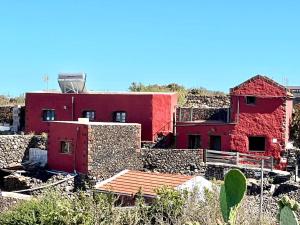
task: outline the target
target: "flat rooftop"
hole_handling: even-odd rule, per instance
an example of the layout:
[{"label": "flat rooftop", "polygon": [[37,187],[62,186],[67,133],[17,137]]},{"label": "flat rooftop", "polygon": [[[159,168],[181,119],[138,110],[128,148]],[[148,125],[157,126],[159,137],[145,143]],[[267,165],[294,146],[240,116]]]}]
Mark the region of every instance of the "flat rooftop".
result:
[{"label": "flat rooftop", "polygon": [[[177,93],[175,92],[137,92],[123,91],[117,92],[119,91],[111,91],[113,92],[107,91],[89,91],[82,93],[78,93],[78,95],[83,94],[83,95],[88,94],[93,94],[114,95],[173,95]],[[32,93],[57,94],[77,95],[77,93],[62,93],[61,91],[57,90],[51,90],[49,91],[40,91],[26,92],[28,93]]]},{"label": "flat rooftop", "polygon": [[51,123],[60,123],[77,124],[83,125],[100,126],[128,126],[133,125],[137,126],[135,125],[141,126],[141,124],[137,123],[126,123],[110,122],[100,122],[84,121],[48,121]]}]

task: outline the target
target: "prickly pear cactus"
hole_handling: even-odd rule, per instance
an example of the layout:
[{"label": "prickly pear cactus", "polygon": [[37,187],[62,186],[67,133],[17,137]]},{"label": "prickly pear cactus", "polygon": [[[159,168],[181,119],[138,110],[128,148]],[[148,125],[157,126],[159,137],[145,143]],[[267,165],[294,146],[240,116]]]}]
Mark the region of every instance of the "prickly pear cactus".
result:
[{"label": "prickly pear cactus", "polygon": [[280,225],[299,225],[296,214],[294,212],[290,207],[286,206],[285,205],[283,209],[281,209],[280,214]]},{"label": "prickly pear cactus", "polygon": [[292,225],[299,225],[299,224],[295,211],[299,211],[300,207],[299,203],[294,200],[290,199],[288,196],[284,196],[278,203],[280,210],[278,217],[279,221],[280,221],[280,225],[287,225],[285,224]]},{"label": "prickly pear cactus", "polygon": [[236,169],[232,169],[226,174],[225,178],[224,183],[221,187],[220,196],[220,204],[223,218],[225,222],[231,224],[235,224],[237,216],[237,211],[239,207],[241,202],[245,195],[247,187],[246,184],[246,178],[242,172],[240,170]]}]

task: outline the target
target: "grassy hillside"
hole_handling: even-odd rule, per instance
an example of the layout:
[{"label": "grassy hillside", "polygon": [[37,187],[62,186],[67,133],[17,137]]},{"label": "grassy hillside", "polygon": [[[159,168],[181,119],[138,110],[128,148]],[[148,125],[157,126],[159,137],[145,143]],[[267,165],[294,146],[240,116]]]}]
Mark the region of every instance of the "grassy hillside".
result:
[{"label": "grassy hillside", "polygon": [[140,83],[139,83],[134,82],[130,85],[129,90],[135,92],[177,92],[178,96],[178,101],[180,106],[184,105],[186,101],[186,96],[189,95],[224,95],[225,93],[218,91],[214,91],[208,90],[202,87],[196,88],[187,88],[181,85],[174,83],[169,84],[165,85],[153,84],[147,85]]}]

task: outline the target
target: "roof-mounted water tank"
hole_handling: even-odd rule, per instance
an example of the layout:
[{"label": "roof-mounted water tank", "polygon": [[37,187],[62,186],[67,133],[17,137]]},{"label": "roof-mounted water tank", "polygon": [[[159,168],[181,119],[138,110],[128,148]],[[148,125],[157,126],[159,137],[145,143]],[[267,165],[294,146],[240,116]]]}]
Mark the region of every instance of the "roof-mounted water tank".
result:
[{"label": "roof-mounted water tank", "polygon": [[58,82],[61,89],[62,93],[82,93],[86,92],[86,79],[87,75],[84,73],[64,73],[58,75]]}]

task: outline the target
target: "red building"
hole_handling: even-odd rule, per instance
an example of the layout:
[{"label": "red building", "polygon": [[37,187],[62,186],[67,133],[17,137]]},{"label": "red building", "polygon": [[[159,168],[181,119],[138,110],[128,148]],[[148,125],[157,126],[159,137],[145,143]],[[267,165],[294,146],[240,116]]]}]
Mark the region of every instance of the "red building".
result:
[{"label": "red building", "polygon": [[199,148],[229,151],[236,151],[248,153],[252,152],[263,155],[272,156],[276,159],[279,159],[289,139],[289,127],[291,119],[293,106],[293,95],[283,86],[264,76],[258,75],[230,90],[230,94],[231,104],[227,121],[188,121],[182,122],[178,121],[176,126],[177,134],[177,148]]},{"label": "red building", "polygon": [[148,141],[153,142],[159,133],[168,134],[173,132],[173,122],[174,114],[177,102],[177,97],[175,93],[148,93],[134,92],[120,93],[92,92],[75,94],[67,93],[58,93],[41,92],[37,93],[26,93],[26,111],[25,128],[26,132],[34,132],[36,133],[49,132],[49,121],[77,121],[78,118],[85,117],[95,122],[115,122],[138,123],[142,125],[142,141]]},{"label": "red building", "polygon": [[99,122],[77,121],[55,121],[49,123],[48,148],[48,168],[55,170],[69,172],[75,172],[83,174],[88,174],[100,178],[107,178],[124,169],[133,167],[134,168],[138,168],[138,156],[140,151],[141,141],[141,125],[132,123],[111,123]]}]

